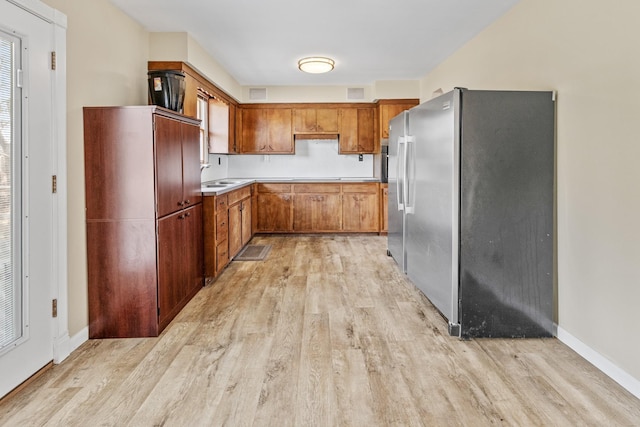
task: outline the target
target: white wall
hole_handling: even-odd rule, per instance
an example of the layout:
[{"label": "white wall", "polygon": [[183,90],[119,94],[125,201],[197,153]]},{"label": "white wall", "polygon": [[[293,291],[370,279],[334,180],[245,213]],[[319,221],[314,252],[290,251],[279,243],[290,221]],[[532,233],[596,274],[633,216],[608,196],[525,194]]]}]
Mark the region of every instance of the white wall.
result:
[{"label": "white wall", "polygon": [[598,0],[523,0],[509,12],[426,76],[421,83],[421,98],[426,101],[436,89],[449,90],[456,86],[478,89],[557,89],[557,162],[558,322],[561,329],[640,381],[640,343],[636,333],[638,305],[640,298],[640,190],[640,169],[637,165],[640,154],[640,129],[637,125],[640,109],[636,91],[640,84],[640,57],[638,53],[640,2],[633,0],[621,0],[605,3]]},{"label": "white wall", "polygon": [[363,155],[363,161],[358,161],[358,155],[338,155],[338,140],[295,140],[295,155],[234,155],[228,156],[228,171],[229,177],[241,177],[245,178],[268,177],[373,177],[373,155]]}]

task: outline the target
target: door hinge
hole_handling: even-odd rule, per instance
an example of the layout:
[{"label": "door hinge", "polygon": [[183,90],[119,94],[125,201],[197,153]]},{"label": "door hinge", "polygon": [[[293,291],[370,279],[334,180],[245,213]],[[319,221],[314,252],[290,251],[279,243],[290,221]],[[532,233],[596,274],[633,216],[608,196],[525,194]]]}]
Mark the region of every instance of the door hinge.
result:
[{"label": "door hinge", "polygon": [[57,175],[52,175],[52,193],[57,193]]},{"label": "door hinge", "polygon": [[57,318],[58,306],[57,308],[58,302],[57,304],[57,299],[53,299],[52,302],[52,316],[53,318]]},{"label": "door hinge", "polygon": [[53,51],[51,53],[51,70],[56,70],[56,53],[57,52]]}]

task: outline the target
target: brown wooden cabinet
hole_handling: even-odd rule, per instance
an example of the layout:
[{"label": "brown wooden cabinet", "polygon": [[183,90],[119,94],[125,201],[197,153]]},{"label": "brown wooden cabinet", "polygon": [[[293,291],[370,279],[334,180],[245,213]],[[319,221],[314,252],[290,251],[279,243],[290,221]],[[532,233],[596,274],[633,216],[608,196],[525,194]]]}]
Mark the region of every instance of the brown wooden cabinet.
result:
[{"label": "brown wooden cabinet", "polygon": [[203,284],[202,235],[202,214],[200,200],[198,121],[155,106],[132,107],[84,107],[85,168],[89,312],[89,338],[157,336]]},{"label": "brown wooden cabinet", "polygon": [[249,241],[253,235],[252,222],[252,186],[247,186],[224,194],[204,197],[204,238],[205,276],[210,277],[217,277],[220,273]]},{"label": "brown wooden cabinet", "polygon": [[240,116],[237,120],[237,135],[239,139],[240,152],[246,154],[294,154],[294,142],[292,128],[292,112],[291,108],[264,108],[254,105],[252,106],[244,106],[239,110]]},{"label": "brown wooden cabinet", "polygon": [[379,232],[379,199],[378,195],[379,184],[375,183],[360,183],[356,184],[343,184],[343,231],[372,232]]},{"label": "brown wooden cabinet", "polygon": [[380,186],[380,229],[382,235],[388,233],[388,184],[383,182]]},{"label": "brown wooden cabinet", "polygon": [[293,229],[293,201],[291,184],[263,183],[257,186],[257,210],[256,232],[291,232]]},{"label": "brown wooden cabinet", "polygon": [[158,295],[159,321],[161,331],[174,318],[183,306],[182,302],[190,298],[194,289],[198,289],[203,286],[202,208],[202,204],[198,204],[187,209],[164,217],[158,220]]},{"label": "brown wooden cabinet", "polygon": [[403,111],[407,110],[419,104],[419,99],[384,99],[377,102],[378,106],[378,110],[380,137],[384,139],[389,138],[389,121]]},{"label": "brown wooden cabinet", "polygon": [[341,188],[340,184],[294,184],[293,230],[297,232],[310,232],[339,231],[342,227],[342,205]]},{"label": "brown wooden cabinet", "polygon": [[248,186],[229,193],[228,197],[229,201],[229,257],[231,259],[237,255],[240,251],[248,242],[251,238],[252,234],[251,230],[251,187]]},{"label": "brown wooden cabinet", "polygon": [[357,154],[374,153],[379,150],[375,135],[375,110],[371,107],[354,107],[350,108],[344,108],[340,109],[340,121],[339,154]]},{"label": "brown wooden cabinet", "polygon": [[293,130],[295,134],[337,134],[339,130],[338,121],[338,108],[293,108]]},{"label": "brown wooden cabinet", "polygon": [[258,184],[256,203],[256,232],[311,232],[315,233],[332,232],[380,232],[379,184],[375,182],[367,183],[297,183],[293,184],[277,183]]},{"label": "brown wooden cabinet", "polygon": [[204,238],[204,251],[205,277],[217,277],[219,274],[229,262],[229,245],[228,241],[229,231],[229,219],[228,198],[226,193],[221,195],[211,196],[204,197],[203,205],[204,213],[204,226],[203,230]]}]

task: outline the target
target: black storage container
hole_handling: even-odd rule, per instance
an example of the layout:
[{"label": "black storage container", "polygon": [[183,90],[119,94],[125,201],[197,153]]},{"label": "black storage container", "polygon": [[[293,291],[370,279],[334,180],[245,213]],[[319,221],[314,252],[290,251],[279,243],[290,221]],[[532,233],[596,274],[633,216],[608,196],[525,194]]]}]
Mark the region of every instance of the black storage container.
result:
[{"label": "black storage container", "polygon": [[150,104],[157,105],[175,111],[182,113],[184,100],[185,88],[185,75],[183,72],[171,70],[155,70],[148,72],[149,94]]}]

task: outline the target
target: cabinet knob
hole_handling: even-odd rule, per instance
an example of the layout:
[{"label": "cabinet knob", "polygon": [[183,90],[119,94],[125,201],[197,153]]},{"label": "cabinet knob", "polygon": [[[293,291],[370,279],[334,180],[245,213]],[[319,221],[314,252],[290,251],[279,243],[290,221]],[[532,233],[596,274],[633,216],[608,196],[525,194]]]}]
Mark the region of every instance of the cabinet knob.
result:
[{"label": "cabinet knob", "polygon": [[187,205],[191,203],[189,199],[188,198],[185,202],[186,205],[187,203]]},{"label": "cabinet knob", "polygon": [[185,217],[190,217],[191,215],[190,211],[189,213],[188,211],[185,215]]},{"label": "cabinet knob", "polygon": [[178,204],[178,206],[184,206],[184,202],[182,201],[180,201],[176,204]]},{"label": "cabinet knob", "polygon": [[180,215],[179,214],[178,219],[184,219],[185,217],[185,215]]}]

